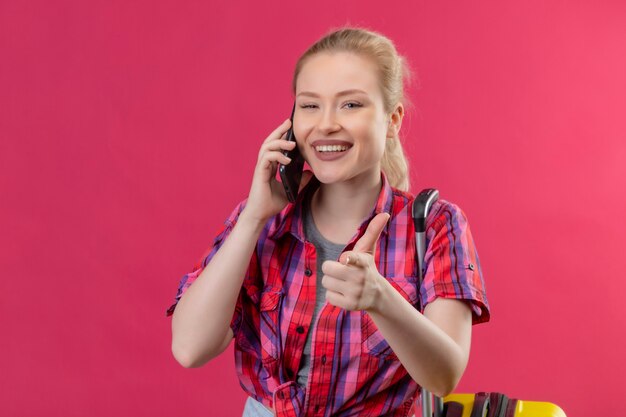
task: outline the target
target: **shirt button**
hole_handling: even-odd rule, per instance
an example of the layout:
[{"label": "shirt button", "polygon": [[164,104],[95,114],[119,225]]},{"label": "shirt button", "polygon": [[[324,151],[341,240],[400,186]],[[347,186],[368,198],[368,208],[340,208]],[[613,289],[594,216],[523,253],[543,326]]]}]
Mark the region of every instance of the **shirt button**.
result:
[{"label": "shirt button", "polygon": [[323,355],[321,358],[322,364],[325,364],[326,362],[326,355]]},{"label": "shirt button", "polygon": [[473,263],[469,263],[468,268],[473,271],[475,268],[474,264]]},{"label": "shirt button", "polygon": [[303,326],[299,326],[296,328],[296,332],[300,334],[303,334],[305,329],[304,328]]},{"label": "shirt button", "polygon": [[312,271],[310,269],[306,269],[305,271],[305,275],[307,276],[311,276],[312,275]]}]

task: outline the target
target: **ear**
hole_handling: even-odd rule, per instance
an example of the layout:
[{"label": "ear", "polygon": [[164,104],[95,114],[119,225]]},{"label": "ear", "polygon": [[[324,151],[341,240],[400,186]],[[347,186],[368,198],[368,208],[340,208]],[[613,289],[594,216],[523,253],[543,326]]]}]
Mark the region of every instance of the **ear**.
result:
[{"label": "ear", "polygon": [[404,116],[404,108],[402,103],[398,103],[394,111],[388,115],[388,119],[389,118],[388,122],[387,131],[387,138],[390,139],[397,136],[402,124],[402,120]]}]

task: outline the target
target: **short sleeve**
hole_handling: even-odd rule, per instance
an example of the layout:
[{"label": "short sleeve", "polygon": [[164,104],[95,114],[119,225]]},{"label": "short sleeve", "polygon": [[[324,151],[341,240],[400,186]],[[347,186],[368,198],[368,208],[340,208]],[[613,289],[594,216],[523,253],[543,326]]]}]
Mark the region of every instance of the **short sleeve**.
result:
[{"label": "short sleeve", "polygon": [[[184,293],[191,286],[221,247],[233,229],[242,211],[245,206],[246,200],[239,203],[221,227],[213,241],[212,245],[207,249],[203,255],[192,269],[192,271],[182,276],[179,283],[174,303],[166,310],[166,316],[171,316]],[[241,291],[237,300],[234,314],[230,325],[234,333],[240,327],[242,308]],[[249,275],[255,270],[254,265],[256,265],[256,250],[252,256],[248,270],[245,274]]]},{"label": "short sleeve", "polygon": [[490,321],[490,311],[478,255],[466,216],[462,210],[457,206],[444,200],[439,200],[433,206],[426,222],[426,243],[427,247],[424,259],[424,278],[420,288],[421,312],[427,305],[438,297],[460,299],[468,302],[472,310],[472,323],[476,324]]}]

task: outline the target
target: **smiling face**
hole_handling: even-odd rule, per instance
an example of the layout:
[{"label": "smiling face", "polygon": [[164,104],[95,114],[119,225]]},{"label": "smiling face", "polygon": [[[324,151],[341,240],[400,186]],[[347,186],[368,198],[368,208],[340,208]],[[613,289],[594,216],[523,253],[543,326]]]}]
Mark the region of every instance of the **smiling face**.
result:
[{"label": "smiling face", "polygon": [[332,53],[321,53],[310,57],[299,73],[296,86],[296,107],[293,126],[299,149],[317,177],[324,184],[355,180],[372,181],[377,182],[380,177],[380,163],[385,147],[385,141],[389,133],[389,116],[384,112],[383,99],[379,86],[377,68],[372,61],[355,54],[346,52]]}]

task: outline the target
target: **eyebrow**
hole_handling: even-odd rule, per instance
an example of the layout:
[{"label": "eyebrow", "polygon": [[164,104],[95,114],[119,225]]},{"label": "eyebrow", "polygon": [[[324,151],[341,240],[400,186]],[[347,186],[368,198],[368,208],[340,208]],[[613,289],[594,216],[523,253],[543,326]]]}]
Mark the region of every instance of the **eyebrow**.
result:
[{"label": "eyebrow", "polygon": [[[368,95],[365,91],[358,89],[348,89],[350,90],[345,90],[337,93],[335,96],[338,97],[353,94],[359,93],[363,94]],[[305,92],[300,92],[297,96],[304,96],[317,97],[315,98],[321,97],[317,94],[312,92],[303,91]]]}]

